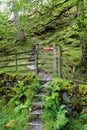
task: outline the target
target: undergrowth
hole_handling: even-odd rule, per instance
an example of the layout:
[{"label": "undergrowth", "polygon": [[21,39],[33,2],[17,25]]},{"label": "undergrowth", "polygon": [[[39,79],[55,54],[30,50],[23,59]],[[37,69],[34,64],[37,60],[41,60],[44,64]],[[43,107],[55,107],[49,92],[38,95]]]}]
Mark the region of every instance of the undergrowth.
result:
[{"label": "undergrowth", "polygon": [[6,101],[6,98],[4,98],[4,94],[0,100],[0,130],[27,130],[29,127],[27,121],[28,123],[29,117],[28,113],[29,109],[29,106],[31,103],[36,92],[37,94],[39,87],[39,80],[37,76],[33,74],[29,73],[30,74],[23,75],[19,78],[17,83],[16,83],[14,87],[11,86],[10,85],[10,89],[12,87],[13,90],[15,90],[15,92],[11,97],[10,99]]},{"label": "undergrowth", "polygon": [[87,91],[87,85],[77,85],[72,81],[68,81],[56,78],[54,80],[46,84],[47,92],[46,98],[45,96],[43,99],[44,111],[41,117],[42,120],[44,125],[43,128],[43,130],[86,130],[87,128],[87,102],[86,97]]},{"label": "undergrowth", "polygon": [[64,126],[65,126],[68,121],[68,118],[66,117],[67,109],[66,111],[65,106],[60,104],[60,99],[61,101],[60,96],[60,94],[62,82],[62,80],[60,80],[60,81],[56,79],[56,80],[53,81],[48,83],[47,86],[48,91],[47,95],[43,100],[44,104],[43,102],[44,107],[44,111],[42,115],[42,119],[44,123],[44,125],[43,129],[46,130],[58,130],[62,128]]}]

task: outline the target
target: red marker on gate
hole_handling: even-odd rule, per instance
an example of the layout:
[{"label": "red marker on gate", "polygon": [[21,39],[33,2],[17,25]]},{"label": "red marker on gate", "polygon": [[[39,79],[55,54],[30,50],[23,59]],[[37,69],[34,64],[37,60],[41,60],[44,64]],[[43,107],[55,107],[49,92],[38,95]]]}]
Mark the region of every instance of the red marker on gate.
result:
[{"label": "red marker on gate", "polygon": [[47,50],[53,50],[53,47],[45,47],[42,49]]}]

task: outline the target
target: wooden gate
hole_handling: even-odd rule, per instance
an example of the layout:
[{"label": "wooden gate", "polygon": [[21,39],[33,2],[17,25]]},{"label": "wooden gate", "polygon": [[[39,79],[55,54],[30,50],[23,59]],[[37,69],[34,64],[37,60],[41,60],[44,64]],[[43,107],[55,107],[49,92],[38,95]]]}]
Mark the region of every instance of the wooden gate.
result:
[{"label": "wooden gate", "polygon": [[38,64],[37,62],[38,67],[37,65],[38,71],[38,73],[43,72],[47,73],[48,74],[56,74],[56,50],[55,46],[53,47],[44,47],[42,48],[38,47],[40,48],[37,47],[38,52],[36,53],[38,54],[37,58]]},{"label": "wooden gate", "polygon": [[14,53],[1,56],[0,57],[0,72],[23,72],[34,71],[32,72],[39,74],[37,73],[44,72],[48,74],[55,73],[56,73],[56,48],[54,47],[47,47],[41,48],[37,46],[35,47],[34,47],[30,50],[22,52],[18,52],[18,53],[16,52]]}]

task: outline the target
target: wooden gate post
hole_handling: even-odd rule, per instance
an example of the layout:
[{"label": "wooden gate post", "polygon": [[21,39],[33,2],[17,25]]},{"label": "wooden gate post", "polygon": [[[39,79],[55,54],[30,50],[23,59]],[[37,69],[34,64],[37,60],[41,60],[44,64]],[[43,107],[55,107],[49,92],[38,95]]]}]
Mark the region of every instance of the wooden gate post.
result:
[{"label": "wooden gate post", "polygon": [[56,73],[56,48],[54,44],[53,49],[53,71],[55,75]]},{"label": "wooden gate post", "polygon": [[35,60],[36,64],[35,62],[36,66],[35,64],[36,68],[36,74],[38,74],[38,53],[39,49],[38,51],[38,45],[36,45],[35,56]]},{"label": "wooden gate post", "polygon": [[16,73],[18,70],[18,65],[17,54],[15,55],[16,57]]},{"label": "wooden gate post", "polygon": [[59,78],[62,78],[62,55],[61,46],[59,46],[58,49],[58,74]]},{"label": "wooden gate post", "polygon": [[72,80],[76,79],[75,78],[75,73],[76,69],[75,65],[73,65],[72,76]]}]

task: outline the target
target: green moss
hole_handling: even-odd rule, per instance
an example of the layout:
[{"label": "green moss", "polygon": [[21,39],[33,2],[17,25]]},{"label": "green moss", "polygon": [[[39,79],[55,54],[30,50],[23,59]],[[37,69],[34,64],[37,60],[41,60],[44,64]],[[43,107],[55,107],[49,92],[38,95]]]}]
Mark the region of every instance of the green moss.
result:
[{"label": "green moss", "polygon": [[68,94],[71,94],[72,93],[74,88],[74,84],[73,81],[65,81],[62,88],[63,91],[67,91]]}]

